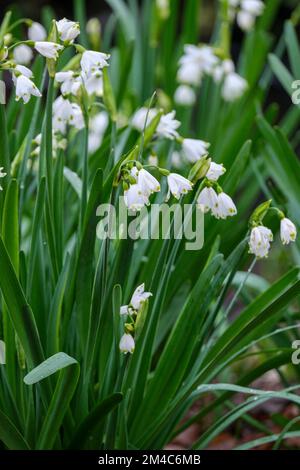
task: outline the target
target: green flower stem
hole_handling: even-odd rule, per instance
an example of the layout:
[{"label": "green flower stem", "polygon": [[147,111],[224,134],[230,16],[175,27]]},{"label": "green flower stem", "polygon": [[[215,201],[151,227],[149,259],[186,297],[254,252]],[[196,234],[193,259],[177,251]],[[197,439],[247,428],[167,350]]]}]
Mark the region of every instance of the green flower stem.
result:
[{"label": "green flower stem", "polygon": [[83,157],[82,166],[82,183],[81,206],[81,216],[80,214],[81,227],[83,227],[84,220],[87,203],[88,191],[88,137],[89,131],[88,129],[89,125],[88,121],[88,117],[86,115],[85,120],[85,126],[83,132],[83,154],[82,159]]},{"label": "green flower stem", "polygon": [[220,45],[222,49],[224,56],[224,58],[230,58],[231,56],[230,49],[231,51],[231,31],[229,17],[229,4],[228,0],[220,0],[221,2],[221,20],[220,41]]}]

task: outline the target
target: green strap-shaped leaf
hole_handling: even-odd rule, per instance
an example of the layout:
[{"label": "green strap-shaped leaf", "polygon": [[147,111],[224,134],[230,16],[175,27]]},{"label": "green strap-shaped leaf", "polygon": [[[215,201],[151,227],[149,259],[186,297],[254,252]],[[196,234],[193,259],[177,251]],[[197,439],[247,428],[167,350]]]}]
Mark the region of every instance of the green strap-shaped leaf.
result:
[{"label": "green strap-shaped leaf", "polygon": [[114,393],[104,400],[92,410],[90,414],[84,419],[77,429],[69,445],[69,449],[83,449],[86,443],[90,436],[92,437],[96,430],[99,425],[103,420],[121,401],[124,396],[120,393]]},{"label": "green strap-shaped leaf", "polygon": [[8,417],[7,415],[0,411],[0,440],[7,446],[9,450],[29,450],[29,446],[19,431]]},{"label": "green strap-shaped leaf", "polygon": [[61,370],[57,384],[45,419],[42,427],[36,447],[38,449],[52,449],[57,437],[58,432],[62,424],[64,418],[68,410],[70,402],[72,398],[76,388],[79,376],[80,370],[79,364],[73,359],[66,355],[65,360],[64,370]]},{"label": "green strap-shaped leaf", "polygon": [[1,264],[0,287],[7,306],[10,317],[25,352],[26,358],[30,366],[34,366],[44,360],[44,356],[36,323],[31,309],[28,304],[21,286],[16,275],[13,265],[1,237],[0,238],[0,254]]},{"label": "green strap-shaped leaf", "polygon": [[28,373],[24,378],[25,384],[30,385],[34,384],[48,377],[56,372],[69,366],[73,364],[77,364],[77,361],[73,358],[62,352],[58,352],[60,353],[55,354],[44,361]]}]

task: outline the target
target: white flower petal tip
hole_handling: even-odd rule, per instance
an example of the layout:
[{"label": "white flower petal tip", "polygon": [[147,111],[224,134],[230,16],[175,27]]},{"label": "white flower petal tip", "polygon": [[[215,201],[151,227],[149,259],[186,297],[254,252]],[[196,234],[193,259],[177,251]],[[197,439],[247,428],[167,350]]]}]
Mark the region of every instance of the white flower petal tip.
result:
[{"label": "white flower petal tip", "polygon": [[239,75],[234,72],[226,75],[223,85],[222,90],[222,96],[225,101],[231,102],[236,100],[240,98],[244,94],[248,87],[247,81]]},{"label": "white flower petal tip", "polygon": [[135,289],[130,302],[130,307],[132,307],[135,311],[139,312],[143,304],[149,297],[153,295],[151,292],[146,292],[144,291],[145,287],[144,283],[143,283]]},{"label": "white flower petal tip", "polygon": [[209,187],[205,187],[201,192],[199,195],[197,202],[200,209],[205,213],[206,213],[210,210],[214,210],[212,209],[215,208],[218,203],[218,198],[217,194],[213,188]]},{"label": "white flower petal tip", "polygon": [[104,68],[105,67],[109,66],[108,59],[109,61],[110,55],[105,53],[93,51],[88,50],[83,53],[80,64],[81,64],[81,68],[83,73],[86,77],[89,77],[91,73],[94,73]]},{"label": "white flower petal tip", "polygon": [[14,59],[18,64],[27,65],[30,63],[33,57],[33,52],[31,48],[28,45],[24,44],[19,44],[21,45],[16,46],[13,51],[13,55]]},{"label": "white flower petal tip", "polygon": [[184,138],[182,144],[182,148],[184,153],[186,157],[189,162],[194,163],[204,156],[207,155],[209,146],[210,146],[210,143],[204,141],[199,139],[192,139]]},{"label": "white flower petal tip", "polygon": [[57,29],[60,37],[61,41],[69,43],[72,43],[75,39],[80,33],[80,27],[78,22],[76,22],[63,18],[63,19],[56,22]]},{"label": "white flower petal tip", "polygon": [[264,226],[256,226],[251,231],[249,245],[249,253],[254,254],[258,258],[267,258],[270,248],[270,244],[273,240],[273,235],[270,229]]},{"label": "white flower petal tip", "polygon": [[233,201],[230,196],[223,192],[221,192],[217,197],[217,204],[212,209],[212,213],[216,218],[225,219],[228,217],[234,216],[237,214],[237,210],[235,205]]},{"label": "white flower petal tip", "polygon": [[130,353],[131,355],[134,351],[135,347],[135,342],[133,337],[129,334],[127,334],[125,333],[121,338],[119,345],[119,348],[121,352],[125,354]]},{"label": "white flower petal tip", "polygon": [[160,190],[160,184],[156,178],[152,176],[149,172],[142,168],[138,173],[137,177],[138,179],[138,184],[143,194],[147,197],[148,197],[155,192],[159,192]]},{"label": "white flower petal tip", "polygon": [[138,184],[131,184],[129,188],[129,189],[124,191],[124,200],[125,204],[129,210],[131,210],[135,212],[140,211],[145,205],[149,205],[149,200],[147,195],[143,193],[143,192]]},{"label": "white flower petal tip", "polygon": [[125,306],[121,306],[120,311],[120,315],[128,315],[129,313],[128,309],[128,305],[123,305]]},{"label": "white flower petal tip", "polygon": [[[147,107],[142,107],[135,112],[131,120],[131,126],[141,132],[144,130],[145,125],[146,123],[146,127],[150,124],[153,119],[157,114],[157,110],[153,108],[148,109]],[[147,123],[146,121],[147,118]]]},{"label": "white flower petal tip", "polygon": [[24,75],[19,75],[16,79],[16,101],[19,101],[21,98],[25,104],[26,103],[30,100],[31,95],[39,97],[43,96],[36,86],[29,78]]},{"label": "white flower petal tip", "polygon": [[54,42],[42,41],[39,41],[35,42],[34,47],[41,55],[49,59],[57,60],[59,53],[64,47]]},{"label": "white flower petal tip", "polygon": [[178,87],[175,92],[174,96],[174,100],[177,105],[184,106],[192,106],[195,104],[196,100],[196,94],[194,90],[194,89],[187,85],[182,84]]},{"label": "white flower petal tip", "polygon": [[280,226],[280,236],[281,240],[284,245],[288,245],[291,242],[295,242],[297,235],[297,230],[295,225],[291,220],[287,218],[283,218],[281,221]]},{"label": "white flower petal tip", "polygon": [[156,134],[160,137],[165,138],[172,140],[176,139],[179,135],[177,131],[175,130],[181,125],[180,121],[176,120],[175,117],[176,112],[173,109],[173,111],[167,114],[162,116],[156,130]]},{"label": "white flower petal tip", "polygon": [[45,40],[47,36],[47,32],[43,25],[37,22],[33,22],[29,28],[28,29],[28,36],[29,40],[34,41],[43,41]]},{"label": "white flower petal tip", "polygon": [[206,178],[211,181],[217,181],[226,171],[225,166],[224,168],[223,164],[218,164],[214,162],[211,162],[210,165],[209,169],[206,175]]},{"label": "white flower petal tip", "polygon": [[176,173],[171,173],[167,176],[167,180],[169,189],[169,193],[170,193],[177,199],[179,199],[181,195],[187,194],[188,192],[192,190],[193,186],[193,184],[187,179],[180,175]]}]

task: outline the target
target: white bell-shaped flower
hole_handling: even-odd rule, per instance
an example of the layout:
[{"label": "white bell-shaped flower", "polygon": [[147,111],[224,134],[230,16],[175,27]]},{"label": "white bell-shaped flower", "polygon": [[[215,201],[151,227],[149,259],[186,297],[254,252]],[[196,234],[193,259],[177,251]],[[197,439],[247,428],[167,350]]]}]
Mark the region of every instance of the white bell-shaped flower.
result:
[{"label": "white bell-shaped flower", "polygon": [[236,73],[228,73],[225,78],[222,89],[222,95],[225,101],[231,102],[236,100],[240,98],[245,92],[248,86],[247,81],[239,75]]},{"label": "white bell-shaped flower", "polygon": [[30,100],[31,95],[39,97],[43,96],[42,95],[40,91],[39,91],[37,87],[29,78],[24,75],[19,75],[16,80],[16,101],[19,101],[21,98],[25,104],[26,103]]},{"label": "white bell-shaped flower", "polygon": [[121,338],[119,345],[119,347],[120,351],[126,354],[128,353],[132,354],[134,352],[135,346],[135,342],[133,337],[129,334],[125,333]]},{"label": "white bell-shaped flower", "polygon": [[156,134],[161,137],[173,140],[179,136],[178,132],[175,130],[181,125],[180,121],[176,120],[175,117],[176,112],[173,109],[173,111],[167,114],[162,116],[156,130]]},{"label": "white bell-shaped flower", "polygon": [[193,185],[192,184],[189,180],[180,175],[176,173],[170,173],[167,177],[168,187],[169,189],[167,199],[169,198],[170,194],[170,193],[177,199],[179,199],[181,195],[185,194],[189,191],[192,190]]},{"label": "white bell-shaped flower", "polygon": [[36,41],[34,45],[35,49],[43,56],[47,58],[57,60],[59,53],[63,48],[63,46],[58,44],[54,42],[42,41]]},{"label": "white bell-shaped flower", "polygon": [[249,245],[249,253],[253,254],[258,258],[267,258],[270,248],[270,243],[273,239],[273,235],[270,229],[264,226],[256,226],[251,231]]},{"label": "white bell-shaped flower", "polygon": [[210,143],[204,141],[199,139],[191,139],[185,138],[187,139],[183,139],[182,146],[183,151],[185,155],[189,162],[194,163],[200,159],[202,157],[208,153],[208,149],[210,145]]},{"label": "white bell-shaped flower", "polygon": [[142,284],[136,288],[132,296],[129,306],[133,308],[136,312],[140,311],[144,303],[152,294],[151,292],[145,292],[145,285],[144,283]]},{"label": "white bell-shaped flower", "polygon": [[225,219],[230,216],[233,216],[237,214],[237,210],[235,205],[233,201],[230,196],[223,192],[221,192],[218,196],[217,200],[217,204],[212,210],[213,215],[217,218]]},{"label": "white bell-shaped flower", "polygon": [[81,64],[82,72],[88,77],[90,74],[102,69],[105,67],[109,66],[108,62],[107,62],[110,57],[110,55],[105,53],[87,50],[83,53],[80,64]]},{"label": "white bell-shaped flower", "polygon": [[192,106],[195,104],[196,100],[196,94],[194,90],[194,89],[189,86],[185,85],[180,85],[176,90],[174,95],[174,99],[175,103],[181,106]]},{"label": "white bell-shaped flower", "polygon": [[47,32],[43,25],[37,22],[33,22],[29,28],[28,29],[28,36],[29,40],[34,41],[43,41],[45,40],[47,36]]},{"label": "white bell-shaped flower", "polygon": [[141,189],[142,192],[149,197],[152,193],[161,191],[160,190],[160,184],[156,178],[150,173],[143,168],[138,172],[138,184]]},{"label": "white bell-shaped flower", "polygon": [[205,177],[211,181],[217,181],[221,175],[222,176],[226,171],[226,170],[223,164],[218,164],[214,162],[211,162],[210,165],[209,169]]},{"label": "white bell-shaped flower", "polygon": [[61,41],[69,43],[72,43],[76,37],[80,34],[80,27],[78,22],[71,21],[65,18],[63,18],[63,19],[56,22],[57,29],[60,37]]},{"label": "white bell-shaped flower", "polygon": [[[150,124],[153,119],[157,114],[157,110],[153,108],[148,109],[147,107],[142,107],[135,112],[131,120],[131,126],[141,132],[142,132],[146,123],[146,127]],[[147,123],[146,121],[147,118]]]},{"label": "white bell-shaped flower", "polygon": [[131,184],[128,189],[124,191],[124,201],[127,207],[131,210],[135,212],[141,210],[144,206],[149,204],[149,200],[147,195],[143,193],[139,185],[137,184]]},{"label": "white bell-shaped flower", "polygon": [[218,198],[217,194],[213,188],[211,187],[206,187],[204,188],[203,188],[199,195],[197,202],[202,212],[206,213],[210,210],[214,209],[218,203]]},{"label": "white bell-shaped flower", "polygon": [[280,228],[280,234],[281,240],[283,244],[289,244],[290,242],[294,242],[296,239],[297,234],[297,230],[295,224],[289,219],[285,217],[285,218],[281,219]]},{"label": "white bell-shaped flower", "polygon": [[14,59],[18,64],[27,65],[30,63],[33,57],[33,52],[31,48],[28,45],[24,44],[20,44],[13,49],[13,55]]}]

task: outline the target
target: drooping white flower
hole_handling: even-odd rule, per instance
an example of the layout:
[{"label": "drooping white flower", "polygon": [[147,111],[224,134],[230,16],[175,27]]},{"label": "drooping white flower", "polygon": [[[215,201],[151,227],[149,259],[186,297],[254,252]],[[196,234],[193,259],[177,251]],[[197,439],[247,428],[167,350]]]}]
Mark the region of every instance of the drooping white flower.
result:
[{"label": "drooping white flower", "polygon": [[241,0],[241,9],[255,16],[259,16],[263,13],[264,7],[264,3],[260,0]]},{"label": "drooping white flower", "polygon": [[80,34],[80,27],[78,22],[71,21],[65,18],[61,19],[63,20],[56,21],[56,24],[60,39],[64,42],[71,43],[73,42],[76,37]]},{"label": "drooping white flower", "polygon": [[26,103],[30,100],[31,95],[38,96],[36,97],[40,97],[42,96],[36,85],[27,77],[24,75],[19,75],[16,80],[16,101],[19,101],[21,98],[25,104]]},{"label": "drooping white flower", "polygon": [[233,216],[237,214],[237,210],[235,205],[233,201],[230,196],[223,192],[221,192],[217,197],[217,203],[213,209],[212,207],[212,212],[215,217],[218,218],[225,219],[228,217]]},{"label": "drooping white flower", "polygon": [[283,244],[289,244],[290,242],[294,242],[296,239],[297,234],[297,230],[293,222],[289,219],[285,217],[286,218],[281,219],[280,228],[280,234],[281,240]]},{"label": "drooping white flower", "polygon": [[227,60],[222,61],[214,68],[213,73],[212,75],[215,82],[218,83],[222,81],[225,75],[232,73],[235,71],[235,67],[233,61],[229,59],[225,59]]},{"label": "drooping white flower", "polygon": [[199,84],[200,86],[204,73],[200,66],[196,63],[190,62],[185,62],[187,63],[182,63],[179,68],[177,74],[177,80],[179,83],[198,86]]},{"label": "drooping white flower", "polygon": [[6,364],[6,349],[5,344],[3,340],[0,340],[0,364]]},{"label": "drooping white flower", "polygon": [[185,85],[180,85],[176,90],[174,96],[175,103],[182,106],[191,106],[195,104],[196,100],[196,95],[194,89],[189,86]]},{"label": "drooping white flower", "polygon": [[73,126],[78,130],[83,129],[84,127],[84,119],[82,111],[80,106],[76,103],[72,103],[72,111],[69,120],[69,124]]},{"label": "drooping white flower", "polygon": [[160,184],[156,178],[150,173],[143,168],[138,172],[138,184],[140,187],[142,192],[149,197],[152,193],[161,191],[160,190]]},{"label": "drooping white flower", "polygon": [[128,189],[124,191],[124,200],[125,204],[128,208],[129,209],[135,212],[141,210],[144,206],[149,204],[149,200],[147,196],[142,191],[139,185],[137,184],[131,184]]},{"label": "drooping white flower", "polygon": [[70,116],[72,112],[72,105],[70,101],[62,96],[56,98],[53,104],[53,117],[52,124],[54,131],[64,134],[66,133],[66,129]]},{"label": "drooping white flower", "polygon": [[144,283],[142,284],[136,288],[131,298],[131,300],[128,307],[132,307],[136,312],[140,311],[144,303],[152,294],[151,292],[145,292],[145,285]]},{"label": "drooping white flower", "polygon": [[191,163],[195,163],[197,161],[202,157],[206,154],[207,156],[209,145],[211,144],[199,139],[183,139],[182,146],[183,151],[186,157]]},{"label": "drooping white flower", "polygon": [[135,346],[135,342],[133,337],[129,334],[127,334],[125,333],[121,338],[119,345],[119,347],[120,351],[126,354],[128,353],[132,354],[134,352]]},{"label": "drooping white flower", "polygon": [[31,78],[33,75],[32,71],[28,68],[25,66],[18,64],[17,64],[12,73],[12,79],[14,84],[16,85],[17,76],[21,74],[28,78]]},{"label": "drooping white flower", "polygon": [[180,121],[176,120],[175,117],[176,112],[172,110],[172,112],[162,116],[158,125],[156,129],[156,134],[161,137],[173,140],[179,136],[178,132],[175,130],[181,125]]},{"label": "drooping white flower", "polygon": [[63,95],[68,95],[70,94],[76,96],[80,88],[82,83],[81,78],[76,75],[72,70],[68,70],[67,72],[57,72],[55,75],[55,80],[59,83],[61,83],[60,90]]},{"label": "drooping white flower", "polygon": [[108,115],[104,110],[96,115],[89,119],[89,132],[88,147],[89,153],[95,152],[100,146],[102,142],[104,134],[107,128],[109,121]]},{"label": "drooping white flower", "polygon": [[200,70],[207,74],[211,74],[214,67],[218,64],[218,59],[214,53],[212,47],[206,45],[198,46],[188,44],[184,46],[184,54],[181,58],[179,62],[180,64],[193,63],[197,64]]},{"label": "drooping white flower", "polygon": [[76,96],[80,88],[82,81],[81,83],[81,78],[77,76],[74,72],[70,70],[70,71],[57,72],[55,75],[55,79],[58,83],[62,83],[60,89],[62,94],[65,95],[71,94],[75,96]]},{"label": "drooping white flower", "polygon": [[246,90],[248,85],[246,80],[236,73],[230,73],[226,75],[223,86],[222,91],[222,95],[225,101],[231,102],[234,101],[238,99],[243,95]]},{"label": "drooping white flower", "polygon": [[206,187],[204,188],[203,188],[199,195],[197,202],[202,212],[206,213],[210,210],[214,209],[218,203],[218,198],[217,194],[213,188],[211,187]]},{"label": "drooping white flower", "polygon": [[34,47],[41,55],[47,58],[57,60],[57,59],[59,55],[59,51],[63,49],[63,46],[58,44],[54,42],[46,41],[39,41],[35,42]]},{"label": "drooping white flower", "polygon": [[254,26],[256,17],[250,13],[246,11],[240,10],[237,15],[237,23],[238,25],[242,30],[247,32],[252,30]]},{"label": "drooping white flower", "polygon": [[168,188],[169,188],[168,192],[167,199],[170,197],[170,193],[177,199],[179,199],[182,194],[186,194],[188,191],[192,190],[193,185],[192,184],[189,180],[180,175],[176,173],[171,173],[167,176]]},{"label": "drooping white flower", "polygon": [[90,74],[102,69],[105,67],[109,66],[108,62],[107,62],[110,57],[110,55],[105,53],[93,51],[88,50],[83,53],[80,64],[81,64],[81,68],[83,73],[88,77]]},{"label": "drooping white flower", "polygon": [[[8,173],[3,172],[3,169],[5,168],[1,167],[0,168],[0,178],[4,178],[7,174]],[[4,190],[3,189],[1,185],[0,186],[0,191]]]},{"label": "drooping white flower", "polygon": [[221,175],[222,176],[226,171],[226,170],[223,164],[218,164],[214,162],[211,162],[210,165],[209,169],[206,175],[206,178],[212,181],[217,181]]},{"label": "drooping white flower", "polygon": [[256,226],[251,231],[249,245],[249,253],[253,254],[259,258],[267,258],[270,248],[270,243],[273,239],[273,235],[270,229],[266,227],[262,226]]},{"label": "drooping white flower", "polygon": [[29,40],[34,41],[43,41],[46,39],[47,35],[46,29],[45,29],[43,25],[37,22],[33,22],[29,28],[28,29],[28,36]]},{"label": "drooping white flower", "polygon": [[[135,112],[131,120],[131,126],[138,130],[142,132],[144,128],[146,122],[146,127],[150,124],[153,119],[157,114],[157,110],[153,108],[150,108],[148,113],[148,108],[146,107],[142,107]],[[147,123],[146,121],[147,118]]]},{"label": "drooping white flower", "polygon": [[97,72],[92,73],[88,76],[87,77],[84,73],[82,76],[84,84],[86,90],[89,95],[95,94],[97,96],[102,96],[103,94],[103,83],[102,72],[99,70],[95,71]]},{"label": "drooping white flower", "polygon": [[27,65],[30,63],[33,57],[33,52],[31,48],[28,45],[24,44],[19,44],[21,45],[16,46],[13,51],[13,55],[14,59],[18,64]]}]

